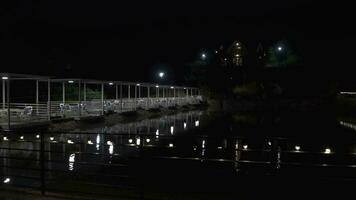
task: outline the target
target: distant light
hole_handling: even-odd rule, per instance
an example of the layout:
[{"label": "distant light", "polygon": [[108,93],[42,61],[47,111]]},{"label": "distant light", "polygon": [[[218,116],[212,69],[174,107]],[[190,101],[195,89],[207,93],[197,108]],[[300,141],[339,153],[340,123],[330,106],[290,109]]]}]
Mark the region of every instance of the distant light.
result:
[{"label": "distant light", "polygon": [[268,145],[271,146],[271,142],[269,140]]},{"label": "distant light", "polygon": [[136,86],[140,86],[139,82],[138,84],[137,82]]},{"label": "distant light", "polygon": [[199,120],[195,121],[195,126],[198,127],[199,125]]},{"label": "distant light", "polygon": [[218,149],[222,149],[221,145],[220,147],[219,145]]},{"label": "distant light", "polygon": [[238,42],[237,41],[236,46],[239,46],[241,44]]},{"label": "distant light", "polygon": [[240,57],[240,55],[238,54],[235,55],[236,57]]},{"label": "distant light", "polygon": [[4,141],[8,141],[8,139],[5,135],[3,138]]},{"label": "distant light", "polygon": [[71,84],[75,82],[73,80],[69,80],[68,83],[72,83]]},{"label": "distant light", "polygon": [[241,49],[241,46],[239,46],[238,49]]},{"label": "distant light", "polygon": [[174,126],[171,126],[170,128],[170,132],[173,136],[174,130]]},{"label": "distant light", "polygon": [[24,136],[20,136],[20,140],[23,140],[24,138]]},{"label": "distant light", "polygon": [[331,149],[330,148],[326,148],[324,152],[326,154],[330,154],[331,153]]},{"label": "distant light", "polygon": [[206,59],[206,54],[204,52],[201,56],[201,57],[203,60]]},{"label": "distant light", "polygon": [[184,89],[186,89],[185,87]]},{"label": "distant light", "polygon": [[184,129],[186,129],[187,125],[187,123],[185,121],[183,125]]},{"label": "distant light", "polygon": [[277,50],[280,51],[284,50],[283,49],[283,47],[279,46],[278,46]]},{"label": "distant light", "polygon": [[2,80],[8,80],[8,77],[4,76],[3,78],[2,76]]},{"label": "distant light", "polygon": [[174,87],[172,86],[169,88],[174,89]]},{"label": "distant light", "polygon": [[112,145],[114,144],[110,141],[107,141],[107,145]]},{"label": "distant light", "polygon": [[156,130],[156,134],[158,137],[159,133],[159,129]]},{"label": "distant light", "polygon": [[218,52],[216,49],[215,53],[217,54]]},{"label": "distant light", "polygon": [[4,183],[6,184],[10,182],[12,180],[9,178],[5,178],[3,182]]},{"label": "distant light", "polygon": [[40,137],[40,135],[36,135],[36,138],[39,139]]},{"label": "distant light", "polygon": [[131,139],[129,139],[128,142],[131,143],[134,141]]},{"label": "distant light", "polygon": [[112,82],[109,83],[110,87],[111,86],[115,84]]},{"label": "distant light", "polygon": [[140,145],[141,143],[141,142],[140,138],[137,138],[136,141],[136,145]]},{"label": "distant light", "polygon": [[300,146],[296,145],[295,148],[296,151],[299,151],[300,150]]},{"label": "distant light", "polygon": [[50,140],[53,141],[54,139],[54,137],[50,137]]},{"label": "distant light", "polygon": [[175,146],[171,143],[169,145],[169,147],[173,148],[171,147]]},{"label": "distant light", "polygon": [[159,88],[159,85],[157,85],[154,87]]},{"label": "distant light", "polygon": [[74,142],[70,139],[68,139],[67,142],[69,144],[74,144]]},{"label": "distant light", "polygon": [[163,78],[165,74],[164,72],[160,72],[159,75],[160,78]]},{"label": "distant light", "polygon": [[89,139],[87,143],[90,145],[95,144]]},{"label": "distant light", "polygon": [[150,141],[149,137],[148,139],[147,137],[146,142],[149,143]]},{"label": "distant light", "polygon": [[227,61],[227,58],[223,59],[226,61]]},{"label": "distant light", "polygon": [[248,149],[248,145],[243,145],[243,149],[246,150]]},{"label": "distant light", "polygon": [[205,148],[205,140],[202,140],[202,148]]}]

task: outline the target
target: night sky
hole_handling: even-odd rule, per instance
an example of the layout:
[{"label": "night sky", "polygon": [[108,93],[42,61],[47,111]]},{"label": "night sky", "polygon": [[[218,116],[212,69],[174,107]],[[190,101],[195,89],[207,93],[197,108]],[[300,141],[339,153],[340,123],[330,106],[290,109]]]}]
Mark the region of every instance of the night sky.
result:
[{"label": "night sky", "polygon": [[216,48],[221,44],[228,44],[235,40],[240,40],[253,50],[259,41],[268,46],[279,40],[287,40],[296,52],[302,56],[305,64],[311,67],[345,72],[355,67],[354,60],[355,45],[354,16],[351,5],[342,4],[314,3],[299,1],[234,1],[234,3],[221,1],[210,2],[206,1],[196,1],[175,3],[174,1],[130,1],[131,3],[124,1],[44,1],[14,0],[9,3],[1,2],[0,56],[1,72],[10,72],[75,77],[120,80],[152,81],[157,70],[163,69],[176,74],[175,80],[179,81],[185,65],[197,59],[202,51]]}]

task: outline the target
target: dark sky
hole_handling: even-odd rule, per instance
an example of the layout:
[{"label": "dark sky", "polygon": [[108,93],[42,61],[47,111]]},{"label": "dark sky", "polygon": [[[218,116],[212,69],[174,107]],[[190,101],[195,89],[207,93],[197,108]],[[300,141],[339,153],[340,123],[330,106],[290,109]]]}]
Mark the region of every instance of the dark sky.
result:
[{"label": "dark sky", "polygon": [[72,76],[105,79],[140,80],[150,80],[157,69],[170,69],[174,71],[197,58],[200,52],[205,49],[215,48],[222,44],[226,44],[235,40],[240,40],[252,48],[259,42],[270,44],[281,39],[289,41],[293,47],[305,58],[306,63],[312,66],[319,65],[335,66],[339,69],[351,64],[355,46],[354,16],[351,5],[347,5],[340,2],[336,4],[322,3],[311,3],[300,1],[235,1],[231,2],[217,1],[213,2],[203,1],[178,1],[142,1],[69,1],[65,0],[57,1],[14,0],[9,3],[1,2],[0,57],[1,71],[38,74],[48,74],[60,76]]}]

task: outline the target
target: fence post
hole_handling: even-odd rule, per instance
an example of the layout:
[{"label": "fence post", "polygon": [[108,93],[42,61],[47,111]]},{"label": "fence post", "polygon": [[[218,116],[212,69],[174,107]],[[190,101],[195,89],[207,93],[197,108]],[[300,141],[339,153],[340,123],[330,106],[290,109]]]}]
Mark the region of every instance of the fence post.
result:
[{"label": "fence post", "polygon": [[276,172],[279,168],[279,159],[278,155],[280,150],[279,149],[278,139],[273,139],[271,142],[270,158],[271,166],[272,173],[276,173]]},{"label": "fence post", "polygon": [[139,179],[139,199],[144,199],[144,175],[143,171],[144,161],[144,156],[143,142],[144,142],[142,137],[140,135],[139,137],[140,141],[139,148]]},{"label": "fence post", "polygon": [[44,135],[42,131],[40,133],[40,165],[41,171],[40,175],[41,181],[41,194],[44,195],[45,195],[45,189],[46,191],[45,182],[45,167],[44,152],[45,150]]}]

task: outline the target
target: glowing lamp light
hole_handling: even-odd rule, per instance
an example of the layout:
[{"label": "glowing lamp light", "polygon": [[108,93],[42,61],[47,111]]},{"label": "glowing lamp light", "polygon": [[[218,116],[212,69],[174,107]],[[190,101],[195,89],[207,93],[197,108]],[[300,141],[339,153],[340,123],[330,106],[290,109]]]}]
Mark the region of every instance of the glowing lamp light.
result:
[{"label": "glowing lamp light", "polygon": [[91,145],[95,144],[89,139],[87,143],[90,145]]},{"label": "glowing lamp light", "polygon": [[11,179],[9,178],[5,178],[3,182],[5,184],[10,183]]},{"label": "glowing lamp light", "polygon": [[53,141],[54,139],[54,137],[50,137],[50,140]]},{"label": "glowing lamp light", "polygon": [[174,87],[172,86],[169,88],[174,89]]},{"label": "glowing lamp light", "polygon": [[195,121],[195,126],[198,127],[199,125],[199,120]]},{"label": "glowing lamp light", "polygon": [[67,142],[69,144],[74,144],[74,142],[70,139],[68,139]]},{"label": "glowing lamp light", "polygon": [[109,83],[110,87],[111,86],[115,84],[112,82]]},{"label": "glowing lamp light", "polygon": [[300,150],[300,146],[296,145],[295,148],[296,151],[299,151]]},{"label": "glowing lamp light", "polygon": [[164,72],[160,72],[159,75],[160,78],[163,78],[165,74]]},{"label": "glowing lamp light", "polygon": [[278,51],[282,51],[283,49],[283,47],[282,46],[278,46],[277,49]]},{"label": "glowing lamp light", "polygon": [[240,55],[238,54],[235,55],[236,57],[240,57]]},{"label": "glowing lamp light", "polygon": [[268,144],[270,147],[272,143],[269,141]]},{"label": "glowing lamp light", "polygon": [[204,52],[201,56],[202,59],[206,59],[206,54]]},{"label": "glowing lamp light", "polygon": [[4,141],[8,141],[8,139],[5,135],[3,138]]},{"label": "glowing lamp light", "polygon": [[170,149],[171,148],[174,146],[171,142],[169,145]]},{"label": "glowing lamp light", "polygon": [[3,78],[2,76],[2,80],[8,80],[8,77],[4,76]]},{"label": "glowing lamp light", "polygon": [[137,82],[136,86],[140,86],[139,82],[138,84]]},{"label": "glowing lamp light", "polygon": [[238,42],[237,41],[236,46],[239,46],[241,44]]},{"label": "glowing lamp light", "polygon": [[159,85],[157,85],[154,87],[159,88]]},{"label": "glowing lamp light", "polygon": [[141,143],[141,142],[140,138],[137,138],[136,141],[136,145],[140,145]]},{"label": "glowing lamp light", "polygon": [[205,148],[205,140],[203,140],[202,143],[202,148]]},{"label": "glowing lamp light", "polygon": [[248,149],[248,145],[243,145],[243,149],[246,150]]},{"label": "glowing lamp light", "polygon": [[149,143],[150,141],[149,137],[148,139],[147,137],[146,142]]},{"label": "glowing lamp light", "polygon": [[20,136],[20,140],[24,140],[24,136]]},{"label": "glowing lamp light", "polygon": [[184,129],[186,129],[187,125],[187,123],[185,121],[183,125]]},{"label": "glowing lamp light", "polygon": [[71,84],[75,82],[73,80],[69,80],[69,81],[67,82]]},{"label": "glowing lamp light", "polygon": [[39,139],[40,137],[40,135],[36,135],[36,138]]},{"label": "glowing lamp light", "polygon": [[324,152],[326,154],[330,154],[331,153],[331,149],[330,148],[326,148]]},{"label": "glowing lamp light", "polygon": [[223,59],[226,61],[227,61],[227,58]]},{"label": "glowing lamp light", "polygon": [[107,141],[107,145],[112,145],[114,144],[110,141]]},{"label": "glowing lamp light", "polygon": [[131,143],[134,141],[131,139],[129,139],[128,142]]}]

